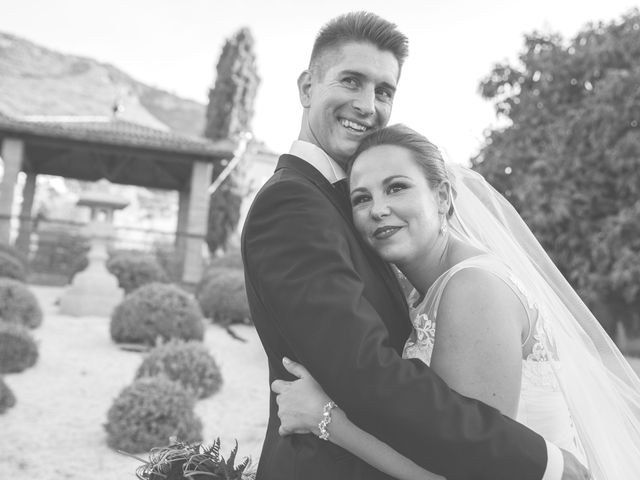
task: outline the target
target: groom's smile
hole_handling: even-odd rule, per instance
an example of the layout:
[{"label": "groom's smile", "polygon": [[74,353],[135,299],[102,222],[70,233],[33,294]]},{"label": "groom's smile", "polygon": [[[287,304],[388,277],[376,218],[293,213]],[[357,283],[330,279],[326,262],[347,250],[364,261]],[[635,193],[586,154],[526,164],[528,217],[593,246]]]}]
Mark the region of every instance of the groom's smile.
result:
[{"label": "groom's smile", "polygon": [[341,124],[346,128],[351,131],[358,133],[364,133],[373,128],[372,126],[363,124],[358,122],[346,119],[341,119]]}]

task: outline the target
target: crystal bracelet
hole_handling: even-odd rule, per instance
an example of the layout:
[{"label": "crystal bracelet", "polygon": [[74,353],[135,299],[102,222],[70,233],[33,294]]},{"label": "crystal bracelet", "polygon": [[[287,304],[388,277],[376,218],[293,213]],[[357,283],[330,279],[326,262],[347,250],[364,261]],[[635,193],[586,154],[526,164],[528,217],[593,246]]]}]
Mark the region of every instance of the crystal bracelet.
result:
[{"label": "crystal bracelet", "polygon": [[331,411],[338,406],[333,401],[329,401],[323,408],[322,420],[320,421],[318,425],[320,432],[319,438],[323,440],[328,441],[329,433],[326,428],[330,424],[332,419],[331,416]]}]

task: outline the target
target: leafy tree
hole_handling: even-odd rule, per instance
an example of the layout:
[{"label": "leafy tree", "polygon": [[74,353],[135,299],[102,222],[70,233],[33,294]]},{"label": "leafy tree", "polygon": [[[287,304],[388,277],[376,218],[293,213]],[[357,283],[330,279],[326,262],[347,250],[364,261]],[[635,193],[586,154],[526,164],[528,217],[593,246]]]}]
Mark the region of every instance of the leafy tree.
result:
[{"label": "leafy tree", "polygon": [[484,148],[472,163],[519,211],[565,276],[594,310],[607,329],[620,319],[635,330],[640,322],[640,131],[640,13],[636,8],[615,22],[588,25],[567,43],[560,36],[535,33],[525,36],[524,48],[516,65],[498,64],[480,84],[480,94],[494,103],[497,115],[505,120],[506,127],[488,132]]},{"label": "leafy tree", "polygon": [[[256,57],[254,51],[254,40],[248,28],[242,28],[230,39],[226,42],[217,65],[217,75],[214,87],[210,89],[204,136],[213,140],[231,139],[237,140],[245,133],[250,131],[250,125],[254,111],[253,107],[259,81],[256,66]],[[240,216],[240,208],[244,194],[243,181],[243,161],[235,169],[212,196],[210,204],[207,235],[206,240],[210,251],[214,252],[219,248],[224,246],[228,238],[237,226]]]}]

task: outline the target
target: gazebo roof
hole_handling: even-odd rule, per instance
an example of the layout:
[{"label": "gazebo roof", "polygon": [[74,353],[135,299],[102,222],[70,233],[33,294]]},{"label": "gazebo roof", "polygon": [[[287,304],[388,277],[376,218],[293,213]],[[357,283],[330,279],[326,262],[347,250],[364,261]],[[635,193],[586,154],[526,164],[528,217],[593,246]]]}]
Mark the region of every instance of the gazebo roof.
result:
[{"label": "gazebo roof", "polygon": [[115,117],[89,116],[31,116],[13,117],[0,112],[0,142],[4,138],[14,138],[24,141],[25,155],[21,169],[38,174],[55,175],[89,181],[96,181],[103,178],[115,183],[184,191],[189,188],[193,162],[214,163],[213,180],[233,156],[236,145],[228,140],[214,142],[207,139],[189,136],[138,124]]},{"label": "gazebo roof", "polygon": [[204,138],[198,138],[161,130],[137,124],[116,117],[98,116],[34,116],[10,117],[0,112],[0,134],[26,136],[34,136],[98,144],[133,147],[214,159],[229,158],[234,148],[232,141],[222,141],[214,142]]}]

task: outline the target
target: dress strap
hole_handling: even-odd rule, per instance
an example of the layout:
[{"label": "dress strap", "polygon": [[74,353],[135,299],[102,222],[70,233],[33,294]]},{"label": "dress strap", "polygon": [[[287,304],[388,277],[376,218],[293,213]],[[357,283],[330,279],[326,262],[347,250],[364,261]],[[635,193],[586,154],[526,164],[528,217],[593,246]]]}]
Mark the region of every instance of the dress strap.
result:
[{"label": "dress strap", "polygon": [[533,322],[537,315],[535,305],[519,280],[513,274],[508,266],[492,255],[488,254],[483,254],[469,258],[458,263],[442,274],[434,283],[427,292],[424,299],[412,310],[420,310],[427,313],[430,318],[437,318],[437,314],[441,298],[445,288],[452,277],[457,273],[465,269],[472,268],[477,268],[488,272],[497,277],[507,284],[521,302],[527,314],[528,326],[528,334],[522,343],[523,347],[530,340],[533,330]]}]

